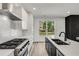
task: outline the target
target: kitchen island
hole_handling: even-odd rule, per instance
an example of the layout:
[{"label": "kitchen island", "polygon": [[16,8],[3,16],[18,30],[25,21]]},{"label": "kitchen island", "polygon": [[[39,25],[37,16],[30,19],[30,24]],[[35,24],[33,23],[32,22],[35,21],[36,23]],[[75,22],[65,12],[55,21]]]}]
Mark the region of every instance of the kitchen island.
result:
[{"label": "kitchen island", "polygon": [[[49,38],[48,39],[51,43],[51,44],[55,46],[56,50],[56,55],[57,57],[60,53],[61,55],[59,56],[64,56],[62,55],[67,56],[79,56],[79,42],[77,42],[67,39],[68,40],[63,42],[65,42],[69,44],[70,45],[59,45],[57,44],[53,41],[51,40],[54,38],[48,37],[45,38]],[[61,38],[61,40],[62,40],[62,39]],[[52,47],[53,47],[53,46],[52,45]],[[52,51],[53,51],[53,50],[52,49]]]}]

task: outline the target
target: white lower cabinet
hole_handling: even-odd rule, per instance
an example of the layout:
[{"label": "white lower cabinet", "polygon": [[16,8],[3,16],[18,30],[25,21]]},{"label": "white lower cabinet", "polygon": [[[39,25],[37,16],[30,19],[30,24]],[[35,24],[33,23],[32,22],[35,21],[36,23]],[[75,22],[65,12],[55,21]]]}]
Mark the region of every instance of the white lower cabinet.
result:
[{"label": "white lower cabinet", "polygon": [[56,56],[64,56],[57,48],[56,50]]}]

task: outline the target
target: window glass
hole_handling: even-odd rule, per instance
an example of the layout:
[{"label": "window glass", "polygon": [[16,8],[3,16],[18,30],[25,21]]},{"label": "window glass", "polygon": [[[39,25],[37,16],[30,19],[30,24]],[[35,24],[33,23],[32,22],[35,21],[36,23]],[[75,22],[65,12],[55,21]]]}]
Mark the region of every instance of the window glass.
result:
[{"label": "window glass", "polygon": [[40,21],[40,26],[39,31],[40,35],[54,35],[54,21]]},{"label": "window glass", "polygon": [[46,21],[40,21],[40,27],[39,31],[40,35],[46,35]]}]

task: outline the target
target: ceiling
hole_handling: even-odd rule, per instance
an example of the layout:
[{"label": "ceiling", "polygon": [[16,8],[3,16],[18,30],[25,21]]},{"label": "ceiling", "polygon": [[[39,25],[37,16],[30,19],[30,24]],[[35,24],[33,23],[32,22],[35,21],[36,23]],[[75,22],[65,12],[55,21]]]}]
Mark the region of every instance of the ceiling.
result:
[{"label": "ceiling", "polygon": [[[66,17],[66,16],[74,14],[75,16],[75,14],[78,15],[79,15],[79,3],[21,3],[21,6],[25,8],[26,11],[27,9],[27,11],[32,13],[33,15],[38,16],[39,14],[39,16],[43,15],[50,16],[55,16]],[[36,10],[33,10],[33,8],[36,8]]]}]

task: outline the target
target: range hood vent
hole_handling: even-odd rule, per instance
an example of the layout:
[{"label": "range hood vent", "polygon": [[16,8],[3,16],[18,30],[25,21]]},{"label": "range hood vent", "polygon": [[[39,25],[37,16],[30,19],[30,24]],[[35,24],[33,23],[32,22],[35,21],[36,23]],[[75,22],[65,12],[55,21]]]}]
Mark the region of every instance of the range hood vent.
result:
[{"label": "range hood vent", "polygon": [[9,8],[9,4],[7,3],[2,3],[2,9],[0,9],[0,15],[4,15],[8,16],[11,20],[16,21],[21,21],[21,19],[16,16],[8,10]]}]

